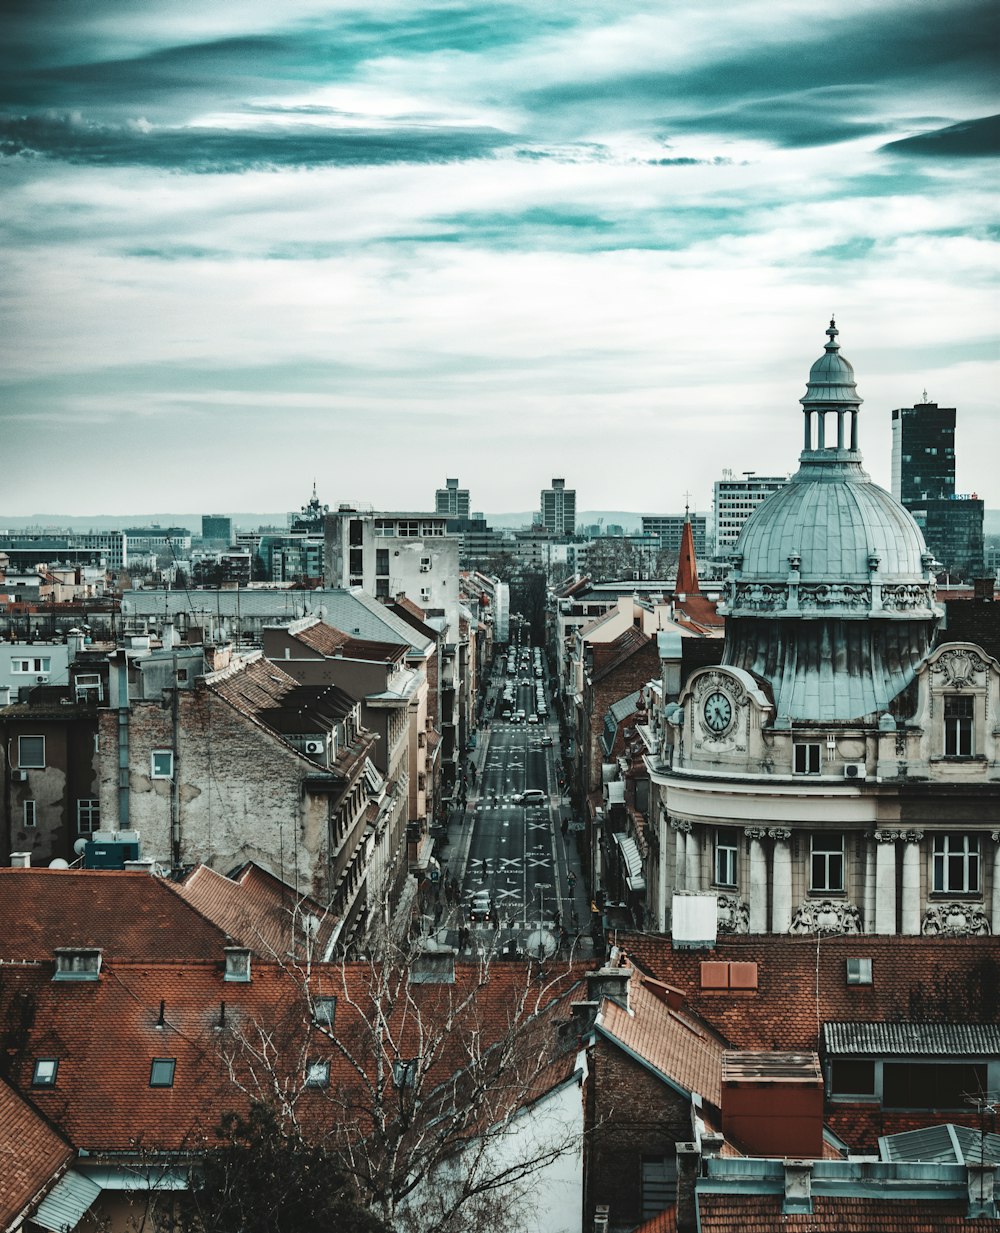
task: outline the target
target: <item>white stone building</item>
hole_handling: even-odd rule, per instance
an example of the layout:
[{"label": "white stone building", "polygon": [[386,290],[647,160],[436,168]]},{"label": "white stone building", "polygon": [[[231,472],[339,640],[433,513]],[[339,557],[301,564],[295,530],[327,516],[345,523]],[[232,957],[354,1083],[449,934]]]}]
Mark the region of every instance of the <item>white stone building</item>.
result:
[{"label": "white stone building", "polygon": [[930,556],[912,516],[863,472],[857,434],[859,399],[851,366],[839,351],[832,321],[824,354],[813,366],[804,398],[805,439],[798,472],[751,516],[739,537],[725,591],[726,641],[723,663],[692,672],[678,695],[666,687],[657,747],[647,760],[657,798],[651,811],[658,832],[660,928],[670,928],[669,905],[673,892],[716,893],[720,929],[737,932],[842,932],[978,934],[1000,931],[1000,664],[977,645],[934,641],[939,618]]}]

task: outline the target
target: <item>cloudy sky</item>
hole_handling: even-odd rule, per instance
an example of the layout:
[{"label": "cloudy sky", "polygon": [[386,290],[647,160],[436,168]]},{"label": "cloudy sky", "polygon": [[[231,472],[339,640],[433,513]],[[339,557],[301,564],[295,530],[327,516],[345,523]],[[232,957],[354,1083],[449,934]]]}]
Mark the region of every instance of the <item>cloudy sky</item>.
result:
[{"label": "cloudy sky", "polygon": [[571,4],[158,0],[7,0],[0,43],[0,454],[0,515],[297,508],[316,481],[322,501],[361,500],[382,508],[427,508],[446,476],[459,476],[477,510],[530,509],[555,474],[577,488],[579,507],[660,511],[707,507],[721,470],[792,471],[801,439],[799,399],[833,311],[864,402],[861,442],[873,479],[889,485],[890,408],[928,399],[959,407],[959,486],[999,506],[997,76],[995,6],[985,0],[662,0],[658,3],[576,0]]}]

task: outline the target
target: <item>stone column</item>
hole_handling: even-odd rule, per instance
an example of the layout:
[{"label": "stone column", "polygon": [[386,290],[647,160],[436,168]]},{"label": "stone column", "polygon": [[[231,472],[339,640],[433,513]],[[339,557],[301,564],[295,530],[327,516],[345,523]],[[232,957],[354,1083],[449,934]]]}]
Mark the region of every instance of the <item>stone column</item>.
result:
[{"label": "stone column", "polygon": [[749,933],[753,934],[763,934],[767,932],[767,871],[766,858],[761,840],[766,833],[763,828],[749,827],[744,832],[750,841]]},{"label": "stone column", "polygon": [[688,834],[686,844],[686,867],[685,888],[689,891],[696,892],[701,889],[701,861],[700,844],[693,830]]},{"label": "stone column", "polygon": [[995,831],[990,834],[994,845],[992,898],[991,919],[991,928],[994,936],[1000,935],[1000,831]]},{"label": "stone column", "polygon": [[873,836],[869,833],[866,837],[864,886],[863,917],[863,928],[866,933],[875,933],[876,900],[876,846],[873,841]]},{"label": "stone column", "polygon": [[773,840],[772,911],[771,932],[775,934],[784,934],[789,932],[791,924],[792,899],[791,855],[789,843],[791,831],[784,828],[771,828],[769,834]]},{"label": "stone column", "polygon": [[692,824],[685,820],[671,819],[670,825],[675,834],[675,863],[673,887],[675,893],[687,889],[686,881],[687,873],[687,836],[691,832]]},{"label": "stone column", "polygon": [[896,934],[896,868],[895,843],[899,837],[899,833],[891,830],[880,830],[875,832],[876,848],[876,883],[875,932],[879,934]]},{"label": "stone column", "polygon": [[920,852],[919,845],[923,837],[923,831],[907,831],[900,834],[905,843],[903,851],[901,903],[902,911],[902,934],[907,935],[919,935],[921,922],[920,905]]}]

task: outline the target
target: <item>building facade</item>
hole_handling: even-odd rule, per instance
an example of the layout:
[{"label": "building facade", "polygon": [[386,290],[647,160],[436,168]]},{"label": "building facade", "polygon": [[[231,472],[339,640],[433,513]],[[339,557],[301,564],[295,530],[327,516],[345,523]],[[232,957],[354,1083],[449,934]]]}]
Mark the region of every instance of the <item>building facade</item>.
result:
[{"label": "building facade", "polygon": [[695,551],[698,557],[704,558],[706,552],[708,524],[707,516],[702,514],[678,514],[674,515],[642,515],[642,535],[653,535],[657,537],[659,550],[679,554],[685,521],[690,519]]},{"label": "building facade", "polygon": [[976,644],[933,642],[939,618],[931,558],[911,514],[863,472],[858,444],[858,398],[852,366],[840,354],[832,322],[824,355],[813,365],[804,399],[805,441],[798,472],[748,520],[737,544],[721,610],[727,618],[723,662],[694,672],[673,699],[665,690],[663,731],[657,754],[648,759],[654,790],[659,786],[662,904],[679,891],[716,894],[720,929],[738,932],[843,932],[977,934],[1000,929],[1000,663]]},{"label": "building facade", "polygon": [[439,514],[444,514],[452,518],[467,520],[471,517],[470,490],[459,488],[459,480],[455,478],[447,478],[445,488],[436,490],[435,499],[435,511]]},{"label": "building facade", "polygon": [[576,490],[566,489],[564,478],[553,478],[551,487],[541,491],[541,525],[548,531],[556,535],[571,535],[575,534],[576,512]]},{"label": "building facade", "polygon": [[724,471],[723,478],[714,483],[714,529],[715,541],[714,550],[717,556],[725,555],[735,544],[746,521],[759,505],[787,482],[787,476],[761,476],[753,472],[744,472],[741,479],[737,479],[731,471]]}]

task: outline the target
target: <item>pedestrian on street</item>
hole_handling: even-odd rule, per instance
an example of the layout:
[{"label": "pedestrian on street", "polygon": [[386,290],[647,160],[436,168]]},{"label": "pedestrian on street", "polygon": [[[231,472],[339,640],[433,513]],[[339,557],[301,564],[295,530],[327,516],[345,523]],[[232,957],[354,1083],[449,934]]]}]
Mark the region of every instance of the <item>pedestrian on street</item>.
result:
[{"label": "pedestrian on street", "polygon": [[576,875],[574,871],[570,871],[568,875],[568,883],[569,889],[571,893],[574,891],[576,882]]},{"label": "pedestrian on street", "polygon": [[569,824],[568,819],[564,817],[561,824],[561,832],[564,839],[568,833],[568,826]]}]

